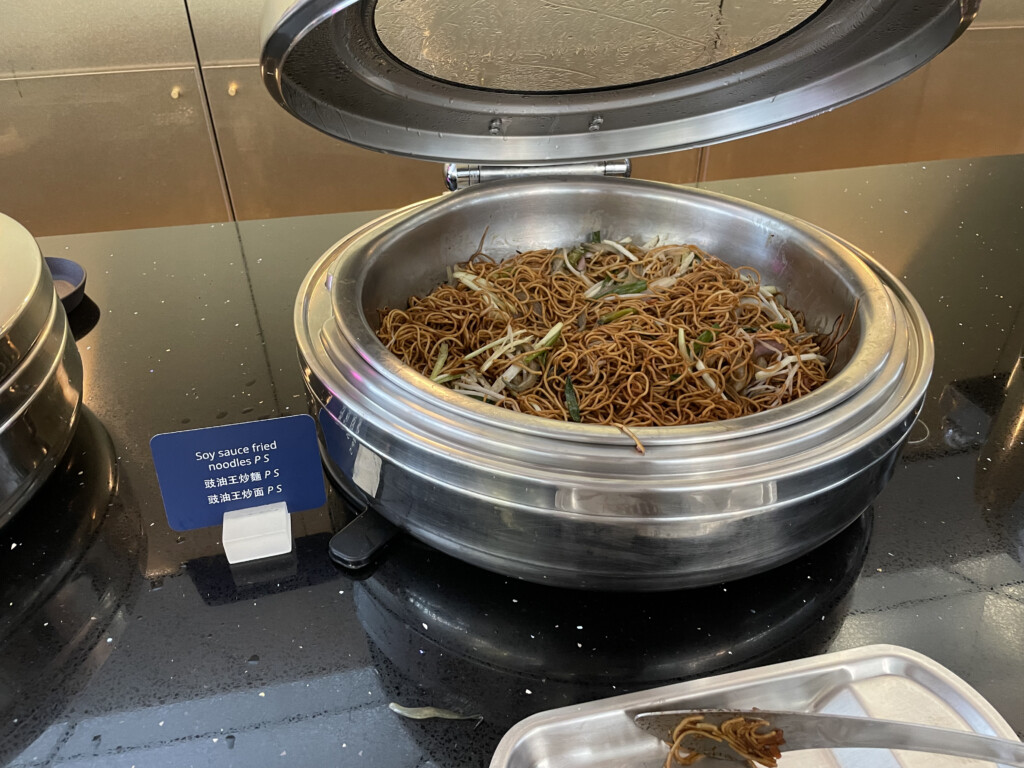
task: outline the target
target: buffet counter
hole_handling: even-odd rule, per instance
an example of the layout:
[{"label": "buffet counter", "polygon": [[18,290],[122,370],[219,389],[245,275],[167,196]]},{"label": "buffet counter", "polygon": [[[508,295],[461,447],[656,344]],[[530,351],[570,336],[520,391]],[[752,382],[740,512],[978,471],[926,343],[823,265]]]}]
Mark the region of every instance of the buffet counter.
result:
[{"label": "buffet counter", "polygon": [[[230,567],[216,527],[179,533],[166,522],[149,446],[155,434],[307,412],[306,395],[296,351],[293,308],[298,286],[315,260],[343,235],[379,214],[371,212],[40,238],[43,255],[73,258],[88,270],[87,298],[69,317],[84,364],[85,415],[61,468],[0,533],[0,765],[150,766],[239,765],[484,766],[511,725],[537,711],[722,672],[885,642],[919,651],[963,678],[1024,734],[1019,682],[1024,678],[1024,281],[1024,155],[800,174],[707,184],[708,188],[801,217],[861,247],[904,282],[923,307],[935,336],[935,370],[920,418],[887,487],[866,514],[827,544],[776,570],[727,584],[652,596],[582,593],[516,581],[476,569],[400,536],[372,567],[353,573],[337,569],[326,556],[328,539],[354,514],[332,486],[325,507],[293,515],[294,550],[288,556]],[[388,706],[442,708],[470,719],[409,719]]]}]

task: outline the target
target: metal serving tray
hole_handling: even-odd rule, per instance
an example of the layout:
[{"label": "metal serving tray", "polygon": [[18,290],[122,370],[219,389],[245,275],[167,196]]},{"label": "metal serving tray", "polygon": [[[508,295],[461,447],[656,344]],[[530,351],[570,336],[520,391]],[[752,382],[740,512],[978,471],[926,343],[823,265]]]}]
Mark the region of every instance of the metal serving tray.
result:
[{"label": "metal serving tray", "polygon": [[[877,717],[971,731],[986,735],[1017,739],[1013,729],[981,695],[947,669],[917,652],[891,645],[874,645],[821,656],[721,675],[539,713],[516,724],[499,743],[489,768],[655,768],[662,765],[668,750],[658,740],[635,727],[631,718],[642,711],[696,708],[761,708]],[[780,763],[787,768],[980,768],[993,763],[962,758],[896,751],[853,749],[788,752]],[[707,758],[699,766],[735,765]]]}]

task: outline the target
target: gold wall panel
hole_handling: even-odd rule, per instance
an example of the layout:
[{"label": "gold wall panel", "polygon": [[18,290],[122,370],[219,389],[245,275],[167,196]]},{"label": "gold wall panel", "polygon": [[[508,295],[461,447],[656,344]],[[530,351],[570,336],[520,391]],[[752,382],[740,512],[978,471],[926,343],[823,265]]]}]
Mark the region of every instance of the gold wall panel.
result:
[{"label": "gold wall panel", "polygon": [[632,177],[678,184],[692,183],[699,180],[700,162],[703,149],[696,149],[632,159]]},{"label": "gold wall panel", "polygon": [[969,33],[932,63],[927,74],[915,145],[910,160],[932,157],[951,158],[1022,153],[1024,149],[1024,27],[984,29]]},{"label": "gold wall panel", "polygon": [[0,209],[21,222],[36,235],[223,221],[229,217],[195,68],[34,78],[0,81]]},{"label": "gold wall panel", "polygon": [[0,79],[17,76],[150,67],[187,66],[196,63],[186,12],[182,0],[40,0],[0,0]]},{"label": "gold wall panel", "polygon": [[205,68],[204,75],[224,169],[236,216],[239,220],[348,211],[356,211],[396,207],[444,192],[443,167],[439,164],[401,158],[361,149],[320,133],[297,120],[274,102],[260,81],[258,66]]},{"label": "gold wall panel", "polygon": [[260,30],[264,0],[186,0],[200,60],[202,66],[258,64],[260,55]]},{"label": "gold wall panel", "polygon": [[970,31],[920,71],[885,89],[849,105],[792,126],[707,148],[705,179],[710,180],[871,165],[1024,152],[1024,28],[989,28]]},{"label": "gold wall panel", "polygon": [[972,29],[983,27],[1001,27],[1024,26],[1024,0],[983,0],[977,17],[972,25]]},{"label": "gold wall panel", "polygon": [[[238,219],[245,219],[388,208],[439,194],[443,188],[440,165],[363,151],[321,134],[295,120],[269,98],[258,78],[257,60],[263,0],[186,0],[159,0],[131,3],[103,0],[58,5],[52,0],[0,2],[0,207],[40,234],[222,221],[231,216],[223,189],[227,180]],[[634,160],[633,176],[677,183],[920,160],[1024,152],[1024,0],[985,0],[974,28],[920,72],[872,96],[795,126],[712,147]],[[199,52],[224,169],[221,173],[196,73],[189,18]],[[47,72],[87,73],[61,77],[40,76]]]}]

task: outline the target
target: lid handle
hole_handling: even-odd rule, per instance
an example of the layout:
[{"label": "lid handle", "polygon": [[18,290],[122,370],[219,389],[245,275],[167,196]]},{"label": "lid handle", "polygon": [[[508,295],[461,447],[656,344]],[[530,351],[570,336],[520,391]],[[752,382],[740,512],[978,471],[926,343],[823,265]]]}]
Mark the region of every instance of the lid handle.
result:
[{"label": "lid handle", "polygon": [[610,176],[629,177],[631,173],[631,163],[629,159],[601,161],[574,164],[562,164],[531,166],[495,166],[451,163],[445,164],[445,181],[447,188],[451,191],[489,181],[519,178],[532,178],[552,176]]}]

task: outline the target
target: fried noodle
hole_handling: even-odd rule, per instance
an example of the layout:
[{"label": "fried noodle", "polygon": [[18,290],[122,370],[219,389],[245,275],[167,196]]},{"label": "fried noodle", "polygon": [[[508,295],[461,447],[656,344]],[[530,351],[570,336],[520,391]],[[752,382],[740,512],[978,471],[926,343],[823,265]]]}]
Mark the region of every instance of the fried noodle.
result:
[{"label": "fried noodle", "polygon": [[696,714],[683,719],[672,731],[670,751],[663,768],[671,768],[674,763],[681,766],[693,765],[705,755],[701,752],[691,751],[682,744],[688,737],[695,736],[727,744],[752,766],[756,764],[771,768],[775,768],[781,755],[779,748],[785,743],[782,730],[772,728],[768,722],[761,719],[734,717],[718,725],[704,722],[704,715]]},{"label": "fried noodle", "polygon": [[736,269],[693,245],[601,241],[595,232],[594,240],[571,248],[532,250],[498,262],[479,251],[453,271],[451,280],[423,297],[411,297],[407,309],[382,309],[378,338],[405,364],[460,393],[516,411],[548,418],[617,426],[633,437],[630,428],[692,424],[750,415],[791,401],[824,384],[837,345],[845,334],[839,317],[828,335],[805,330],[803,314],[789,309],[777,287],[763,285],[757,270],[747,267]]}]

